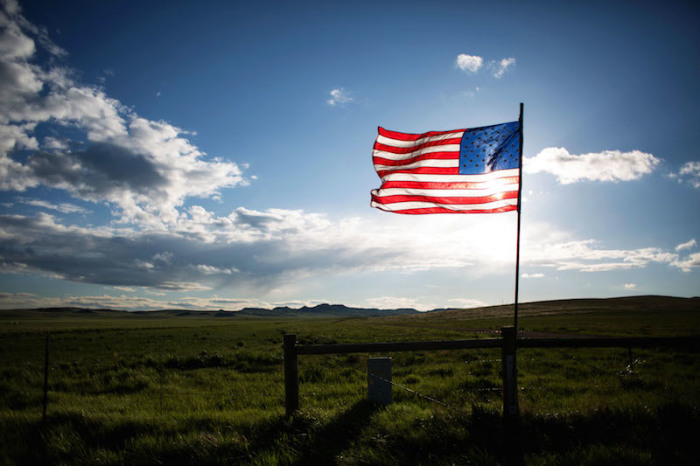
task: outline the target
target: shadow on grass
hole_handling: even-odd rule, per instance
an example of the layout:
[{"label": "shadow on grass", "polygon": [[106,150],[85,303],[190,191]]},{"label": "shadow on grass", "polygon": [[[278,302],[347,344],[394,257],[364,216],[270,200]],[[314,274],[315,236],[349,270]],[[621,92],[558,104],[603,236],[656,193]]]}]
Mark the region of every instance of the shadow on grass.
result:
[{"label": "shadow on grass", "polygon": [[592,413],[561,416],[524,416],[519,430],[520,445],[525,456],[548,454],[559,459],[558,464],[609,464],[613,465],[636,464],[697,464],[697,432],[700,427],[700,417],[698,411],[676,403],[670,403],[653,410],[620,411],[613,409],[602,409]]},{"label": "shadow on grass", "polygon": [[153,428],[143,423],[130,421],[106,424],[102,421],[94,421],[78,414],[59,414],[50,416],[45,423],[39,419],[31,420],[26,419],[3,423],[0,429],[3,439],[0,443],[0,464],[55,464],[75,462],[78,458],[89,461],[89,455],[96,447],[108,451],[123,451],[126,443],[133,437],[152,434]]},{"label": "shadow on grass", "polygon": [[[17,419],[0,421],[0,464],[69,464],[73,463],[132,464],[337,464],[341,454],[352,464],[379,464],[380,459],[386,464],[503,464],[614,465],[697,464],[696,433],[700,427],[700,413],[687,405],[670,403],[655,409],[614,410],[606,409],[584,414],[550,415],[523,415],[514,431],[509,432],[498,412],[477,408],[459,413],[438,411],[432,416],[419,420],[397,417],[395,426],[380,428],[376,416],[384,409],[366,401],[360,401],[333,417],[320,420],[307,413],[301,413],[290,420],[274,415],[258,423],[231,424],[204,418],[166,424],[153,420],[90,418],[77,413],[52,415],[44,425],[40,420]],[[380,456],[363,456],[363,448],[378,447]],[[382,436],[381,449],[373,442],[378,433]]]},{"label": "shadow on grass", "polygon": [[359,438],[363,429],[370,423],[373,414],[383,408],[379,405],[365,400],[356,403],[351,407],[334,418],[310,435],[308,441],[301,446],[295,465],[321,464],[335,464],[337,456]]}]

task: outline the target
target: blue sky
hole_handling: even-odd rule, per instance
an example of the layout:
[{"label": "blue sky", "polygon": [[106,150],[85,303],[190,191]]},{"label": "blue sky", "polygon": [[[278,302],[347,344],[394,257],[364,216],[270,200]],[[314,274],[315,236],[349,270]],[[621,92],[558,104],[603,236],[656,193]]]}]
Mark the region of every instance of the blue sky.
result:
[{"label": "blue sky", "polygon": [[124,309],[184,308],[237,310],[247,306],[310,305],[325,302],[374,307],[464,307],[513,302],[516,214],[401,216],[369,208],[370,192],[381,182],[372,168],[371,149],[379,126],[407,133],[481,126],[517,120],[520,101],[525,104],[520,300],[524,301],[645,294],[697,296],[700,285],[700,154],[693,139],[700,67],[700,8],[692,2],[181,2],[3,1],[0,21],[0,308],[51,306],[100,306]]}]

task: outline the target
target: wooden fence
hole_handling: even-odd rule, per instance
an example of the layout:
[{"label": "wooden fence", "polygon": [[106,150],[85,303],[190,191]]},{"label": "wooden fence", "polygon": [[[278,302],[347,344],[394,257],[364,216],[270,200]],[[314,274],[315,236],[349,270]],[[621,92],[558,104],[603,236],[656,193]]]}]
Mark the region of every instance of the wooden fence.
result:
[{"label": "wooden fence", "polygon": [[284,361],[285,398],[286,415],[290,416],[299,409],[298,355],[344,354],[353,353],[380,353],[414,351],[490,348],[502,348],[503,402],[503,418],[514,418],[518,416],[517,377],[516,348],[611,348],[686,347],[696,350],[700,349],[700,337],[588,337],[516,339],[515,327],[502,327],[501,338],[427,341],[302,345],[298,345],[296,335],[288,334],[283,337]]}]

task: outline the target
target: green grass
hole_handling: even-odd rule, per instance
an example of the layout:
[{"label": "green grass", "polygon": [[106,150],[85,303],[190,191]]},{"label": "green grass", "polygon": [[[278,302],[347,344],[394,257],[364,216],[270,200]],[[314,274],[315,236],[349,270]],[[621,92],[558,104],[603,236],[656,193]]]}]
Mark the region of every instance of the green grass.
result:
[{"label": "green grass", "polygon": [[[409,390],[394,387],[394,404],[383,408],[366,403],[366,361],[368,354],[299,356],[301,411],[291,419],[285,419],[281,344],[284,333],[295,333],[304,344],[494,337],[475,330],[495,330],[510,323],[509,314],[491,309],[481,314],[470,311],[369,319],[292,319],[280,320],[154,315],[52,313],[29,311],[0,312],[0,464],[470,464],[501,464],[514,458],[529,464],[695,464],[694,434],[700,427],[700,358],[695,350],[633,349],[631,362],[627,349],[520,349],[518,355],[521,417],[517,442],[507,442],[501,418],[500,350],[421,351],[391,354],[394,383]],[[599,301],[589,311],[575,301],[575,311],[565,303],[545,304],[539,309],[525,306],[520,324],[528,331],[573,334],[649,336],[700,335],[700,312],[691,308],[628,308],[614,301],[607,310]],[[44,337],[50,332],[49,402],[47,422],[42,422]]]}]

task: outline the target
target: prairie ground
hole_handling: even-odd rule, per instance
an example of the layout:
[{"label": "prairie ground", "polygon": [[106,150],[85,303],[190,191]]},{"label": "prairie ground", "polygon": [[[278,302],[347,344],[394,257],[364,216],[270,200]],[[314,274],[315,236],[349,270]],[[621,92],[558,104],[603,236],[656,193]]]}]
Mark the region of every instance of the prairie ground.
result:
[{"label": "prairie ground", "polygon": [[[475,310],[457,310],[381,318],[246,318],[167,313],[135,314],[100,311],[0,311],[0,463],[9,464],[535,464],[697,464],[695,433],[700,430],[700,390],[698,349],[520,349],[518,353],[520,421],[515,435],[508,435],[501,420],[501,366],[499,349],[314,356],[299,356],[301,410],[291,419],[284,418],[282,335],[294,332],[301,344],[479,338],[495,338],[500,327],[513,323],[507,306]],[[650,297],[611,300],[563,301],[522,305],[519,328],[527,335],[700,336],[700,300]],[[366,402],[366,359],[372,356],[392,356],[394,404],[381,408]],[[45,344],[49,334],[47,413],[43,421]]]}]

